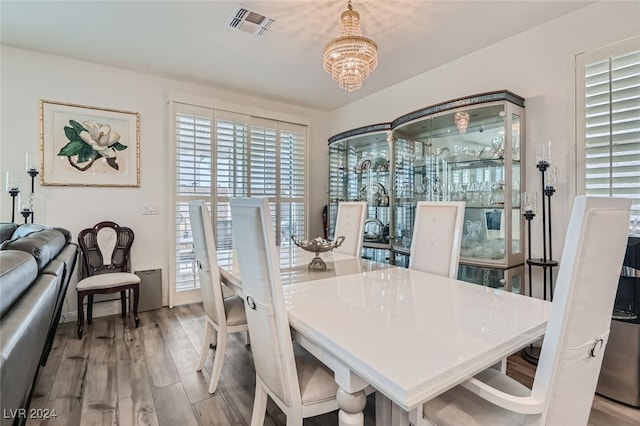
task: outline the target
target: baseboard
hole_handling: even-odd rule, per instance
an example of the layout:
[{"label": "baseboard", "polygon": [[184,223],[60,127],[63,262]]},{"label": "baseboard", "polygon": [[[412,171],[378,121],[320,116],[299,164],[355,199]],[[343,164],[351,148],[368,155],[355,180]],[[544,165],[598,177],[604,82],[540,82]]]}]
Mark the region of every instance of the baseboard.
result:
[{"label": "baseboard", "polygon": [[[93,308],[93,319],[97,318],[102,317],[113,315],[121,315],[121,303],[118,299],[117,301],[100,302],[94,303]],[[76,322],[78,317],[77,310],[70,312],[63,312],[60,319],[60,323]],[[85,316],[85,322],[86,320],[86,314]]]}]

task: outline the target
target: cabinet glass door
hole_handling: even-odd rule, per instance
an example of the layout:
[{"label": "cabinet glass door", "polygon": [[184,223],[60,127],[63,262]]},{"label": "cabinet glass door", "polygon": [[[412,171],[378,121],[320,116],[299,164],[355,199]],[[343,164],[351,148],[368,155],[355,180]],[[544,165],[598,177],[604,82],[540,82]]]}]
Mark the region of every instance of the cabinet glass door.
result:
[{"label": "cabinet glass door", "polygon": [[[367,201],[367,210],[363,239],[365,248],[389,248],[391,222],[390,203],[391,205],[392,175],[392,139],[389,131],[377,131],[339,139],[330,143],[329,150],[330,173],[328,217],[328,237],[333,239],[338,205],[340,201]],[[370,253],[369,257],[379,257],[388,258],[388,253],[384,253],[378,256]]]}]

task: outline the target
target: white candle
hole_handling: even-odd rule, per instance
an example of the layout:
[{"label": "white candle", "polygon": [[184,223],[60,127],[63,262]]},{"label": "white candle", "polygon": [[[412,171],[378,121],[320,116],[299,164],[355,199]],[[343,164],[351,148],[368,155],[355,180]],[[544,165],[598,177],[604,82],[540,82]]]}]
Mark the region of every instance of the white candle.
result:
[{"label": "white candle", "polygon": [[26,153],[26,170],[27,172],[36,170],[34,158],[34,156],[30,154],[32,153]]},{"label": "white candle", "polygon": [[9,191],[18,190],[18,186],[16,182],[14,182],[13,176],[12,172],[7,171],[6,174],[5,187],[7,192]]}]

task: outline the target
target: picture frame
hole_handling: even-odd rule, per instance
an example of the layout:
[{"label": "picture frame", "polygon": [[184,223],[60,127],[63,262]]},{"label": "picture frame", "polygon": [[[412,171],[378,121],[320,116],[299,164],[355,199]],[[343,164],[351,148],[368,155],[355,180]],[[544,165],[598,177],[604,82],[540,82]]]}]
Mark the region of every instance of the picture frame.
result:
[{"label": "picture frame", "polygon": [[483,214],[483,225],[486,231],[486,240],[505,239],[505,227],[503,211],[500,209],[484,209]]},{"label": "picture frame", "polygon": [[48,100],[40,100],[40,181],[41,185],[117,187],[140,187],[140,113],[134,112],[52,101]]}]

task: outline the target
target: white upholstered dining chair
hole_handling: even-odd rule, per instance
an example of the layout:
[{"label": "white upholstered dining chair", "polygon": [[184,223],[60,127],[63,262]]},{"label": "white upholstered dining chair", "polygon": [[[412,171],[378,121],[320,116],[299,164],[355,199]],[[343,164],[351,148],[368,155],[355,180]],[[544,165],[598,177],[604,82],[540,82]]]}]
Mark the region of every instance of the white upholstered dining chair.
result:
[{"label": "white upholstered dining chair", "polygon": [[338,409],[336,394],[338,388],[331,371],[318,360],[292,341],[280,273],[279,260],[269,210],[268,200],[264,198],[232,198],[231,203],[232,225],[242,280],[242,289],[245,294],[245,304],[256,374],[256,387],[251,426],[264,424],[268,396],[274,400],[287,417],[287,426],[302,426],[304,418],[318,415]]},{"label": "white upholstered dining chair", "polygon": [[364,232],[364,225],[367,208],[367,203],[363,201],[355,202],[339,202],[334,235],[334,239],[340,236],[346,237],[341,245],[333,250],[335,252],[345,254],[356,257],[361,257],[362,251]]},{"label": "white upholstered dining chair", "polygon": [[248,327],[242,299],[235,295],[224,298],[217,259],[217,253],[211,220],[206,203],[202,200],[189,201],[189,215],[192,232],[195,257],[206,319],[204,340],[200,355],[197,371],[201,371],[206,360],[210,346],[214,341],[216,344],[208,392],[215,393],[220,377],[224,360],[228,334],[247,331]]},{"label": "white upholstered dining chair", "polygon": [[460,253],[463,220],[465,208],[465,202],[432,202],[422,201],[417,203],[412,240],[410,249],[409,268],[452,278],[457,278]]},{"label": "white upholstered dining chair", "polygon": [[532,389],[529,389],[495,369],[488,369],[442,395],[424,404],[421,417],[409,419],[415,425],[559,425],[587,425],[608,336],[617,285],[626,246],[631,202],[625,199],[578,196],[575,200],[559,269],[555,294]]}]

